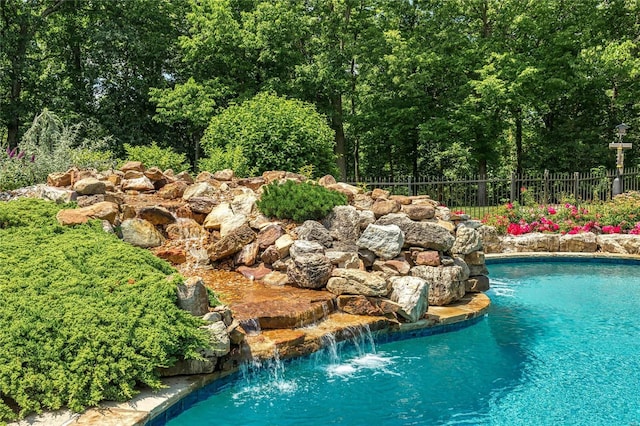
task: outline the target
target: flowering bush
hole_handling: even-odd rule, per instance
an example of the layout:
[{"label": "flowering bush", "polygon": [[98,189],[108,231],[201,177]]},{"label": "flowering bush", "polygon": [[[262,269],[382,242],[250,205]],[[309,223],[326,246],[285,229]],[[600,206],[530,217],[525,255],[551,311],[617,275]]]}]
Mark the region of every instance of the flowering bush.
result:
[{"label": "flowering bush", "polygon": [[578,207],[570,203],[558,205],[529,205],[521,206],[517,202],[505,204],[494,212],[485,216],[482,220],[485,224],[496,227],[499,233],[515,235],[520,235],[532,232],[559,232],[563,234],[575,234],[586,232],[603,233],[607,234],[626,233],[640,235],[640,193],[634,192],[621,195],[606,203],[589,204],[588,208]]}]

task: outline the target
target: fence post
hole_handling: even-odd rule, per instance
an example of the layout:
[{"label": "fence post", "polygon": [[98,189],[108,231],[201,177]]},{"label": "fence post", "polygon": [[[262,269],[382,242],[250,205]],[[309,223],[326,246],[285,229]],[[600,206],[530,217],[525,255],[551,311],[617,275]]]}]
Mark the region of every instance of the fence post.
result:
[{"label": "fence post", "polygon": [[549,204],[549,172],[546,168],[544,171],[543,182],[543,195],[544,199],[543,200],[543,204]]},{"label": "fence post", "polygon": [[574,198],[577,204],[578,201],[579,191],[579,172],[574,172]]},{"label": "fence post", "polygon": [[516,201],[517,193],[517,180],[516,178],[517,176],[515,171],[511,173],[510,192],[510,202],[512,202]]}]

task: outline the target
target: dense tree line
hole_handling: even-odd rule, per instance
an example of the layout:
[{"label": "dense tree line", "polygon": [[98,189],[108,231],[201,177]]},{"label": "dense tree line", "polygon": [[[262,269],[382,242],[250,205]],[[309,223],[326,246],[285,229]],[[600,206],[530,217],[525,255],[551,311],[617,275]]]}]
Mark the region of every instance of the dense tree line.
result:
[{"label": "dense tree line", "polygon": [[640,5],[636,0],[188,0],[0,0],[0,141],[14,147],[36,113],[47,107],[67,120],[91,123],[82,130],[97,137],[111,135],[115,153],[124,146],[157,143],[187,153],[193,162],[198,157],[198,145],[212,117],[264,91],[312,103],[326,117],[334,133],[340,175],[351,177],[382,174],[436,176],[455,174],[499,175],[513,171],[575,171],[603,165],[612,167],[615,160],[607,145],[614,140],[613,126],[623,121],[633,127],[625,141],[637,143],[627,155],[627,165],[635,164],[640,143]]}]

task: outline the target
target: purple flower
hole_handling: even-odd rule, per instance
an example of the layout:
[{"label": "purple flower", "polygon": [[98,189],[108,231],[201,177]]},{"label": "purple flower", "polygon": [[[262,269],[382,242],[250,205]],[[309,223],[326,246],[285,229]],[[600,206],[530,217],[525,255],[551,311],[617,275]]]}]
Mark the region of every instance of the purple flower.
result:
[{"label": "purple flower", "polygon": [[19,153],[17,157],[18,160],[20,160],[24,158],[25,154],[25,152],[23,151]]},{"label": "purple flower", "polygon": [[12,150],[8,153],[9,157],[9,158],[13,158],[16,155],[17,151],[17,147],[14,147],[13,150]]},{"label": "purple flower", "polygon": [[32,154],[31,159],[30,157],[30,161],[32,164],[35,160],[35,154]]}]

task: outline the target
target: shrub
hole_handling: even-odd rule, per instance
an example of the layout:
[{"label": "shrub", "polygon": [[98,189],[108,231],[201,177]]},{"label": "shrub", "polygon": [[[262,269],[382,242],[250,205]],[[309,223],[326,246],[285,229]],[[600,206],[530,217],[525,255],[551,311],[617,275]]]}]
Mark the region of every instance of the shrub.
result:
[{"label": "shrub", "polygon": [[275,182],[266,186],[260,200],[257,204],[262,213],[270,217],[275,217],[279,219],[292,219],[297,222],[302,222],[306,220],[318,220],[324,218],[336,205],[343,205],[347,203],[347,197],[343,194],[309,182],[299,183],[289,180],[282,184]]},{"label": "shrub", "polygon": [[298,171],[302,166],[313,165],[317,177],[329,173],[335,173],[335,157],[333,153],[334,135],[323,116],[318,113],[312,105],[298,100],[287,99],[268,93],[262,93],[240,105],[230,107],[212,119],[202,139],[202,148],[209,158],[216,158],[222,152],[231,153],[241,146],[245,164],[255,168],[258,174],[268,170]]},{"label": "shrub", "polygon": [[207,158],[200,159],[198,163],[198,169],[201,171],[208,171],[213,172],[226,169],[232,169],[235,175],[241,177],[248,177],[257,174],[257,168],[250,165],[243,153],[243,147],[239,145],[222,148],[220,147],[215,147],[210,150]]},{"label": "shrub", "polygon": [[76,412],[106,399],[123,401],[137,394],[136,386],[144,385],[156,390],[162,386],[156,372],[157,367],[171,365],[181,356],[198,358],[197,349],[207,345],[207,339],[200,328],[201,320],[176,307],[176,284],[181,279],[169,265],[149,252],[124,243],[115,236],[104,232],[98,221],[72,228],[59,226],[53,217],[61,206],[38,200],[19,200],[0,204],[0,291],[3,299],[0,308],[0,423],[46,409],[54,410],[66,405]]},{"label": "shrub", "polygon": [[123,144],[127,155],[126,161],[140,161],[147,167],[157,167],[163,170],[171,169],[178,173],[189,169],[185,154],[177,153],[170,148],[163,148],[157,145],[155,141],[149,146],[133,146],[129,144]]}]

